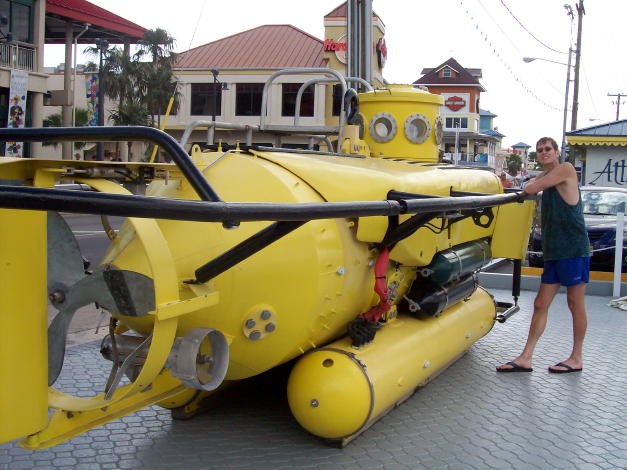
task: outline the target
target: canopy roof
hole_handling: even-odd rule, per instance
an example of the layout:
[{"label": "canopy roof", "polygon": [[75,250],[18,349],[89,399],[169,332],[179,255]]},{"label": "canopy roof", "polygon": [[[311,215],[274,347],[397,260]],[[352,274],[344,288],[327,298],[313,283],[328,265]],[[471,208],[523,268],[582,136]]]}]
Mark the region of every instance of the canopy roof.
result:
[{"label": "canopy roof", "polygon": [[621,120],[604,124],[593,126],[572,131],[566,133],[568,143],[572,145],[607,146],[627,146],[627,120]]},{"label": "canopy roof", "polygon": [[148,30],[130,21],[93,4],[85,0],[46,0],[46,9],[45,44],[65,44],[65,30],[67,22],[75,23],[75,35],[82,30],[85,24],[90,24],[89,28],[79,39],[79,43],[92,43],[97,38],[105,39],[111,43],[135,43]]}]

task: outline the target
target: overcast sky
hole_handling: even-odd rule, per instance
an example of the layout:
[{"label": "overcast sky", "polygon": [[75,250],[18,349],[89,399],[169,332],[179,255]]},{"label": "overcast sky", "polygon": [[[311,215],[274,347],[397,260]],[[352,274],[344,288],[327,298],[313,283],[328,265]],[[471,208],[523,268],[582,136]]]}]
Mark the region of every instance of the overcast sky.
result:
[{"label": "overcast sky", "polygon": [[[567,54],[553,51],[568,51],[572,24],[563,4],[570,3],[574,11],[575,0],[373,0],[373,8],[385,23],[388,60],[383,74],[390,83],[410,83],[419,78],[424,67],[434,67],[453,56],[463,67],[483,69],[482,83],[487,91],[481,95],[481,107],[496,113],[495,124],[504,135],[503,147],[510,146],[520,141],[533,145],[540,136],[549,135],[561,141],[567,66],[537,60],[531,63],[522,62],[524,56],[567,62]],[[224,0],[91,0],[92,2],[144,27],[166,29],[176,40],[176,50],[180,52],[264,24],[291,24],[324,40],[323,16],[340,4],[338,0],[295,1],[291,0]],[[580,72],[578,129],[615,120],[616,108],[608,94],[627,93],[627,62],[624,57],[627,44],[627,0],[584,0],[586,14],[583,21],[582,64]],[[63,61],[63,51],[58,48],[46,50],[46,66],[53,66]],[[627,119],[627,98],[620,117]],[[573,45],[576,39],[576,10],[573,33]]]}]

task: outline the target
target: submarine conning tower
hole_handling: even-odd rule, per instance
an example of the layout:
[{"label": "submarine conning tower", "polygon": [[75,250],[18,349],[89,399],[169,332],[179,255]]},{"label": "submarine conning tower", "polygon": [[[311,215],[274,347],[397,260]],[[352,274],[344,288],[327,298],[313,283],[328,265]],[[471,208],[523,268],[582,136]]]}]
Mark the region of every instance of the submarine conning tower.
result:
[{"label": "submarine conning tower", "polygon": [[355,121],[360,127],[360,136],[369,145],[372,157],[404,158],[429,163],[438,163],[439,148],[443,135],[443,122],[439,114],[443,101],[443,97],[409,85],[390,85],[386,88],[359,94],[359,112]]}]

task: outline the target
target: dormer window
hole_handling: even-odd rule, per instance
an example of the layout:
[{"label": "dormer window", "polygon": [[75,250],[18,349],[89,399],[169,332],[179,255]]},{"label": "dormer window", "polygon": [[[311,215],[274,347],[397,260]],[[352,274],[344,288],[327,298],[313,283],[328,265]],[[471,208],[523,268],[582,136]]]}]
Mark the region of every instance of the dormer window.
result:
[{"label": "dormer window", "polygon": [[452,71],[450,68],[444,68],[442,71],[442,77],[445,78],[449,78],[453,76]]}]

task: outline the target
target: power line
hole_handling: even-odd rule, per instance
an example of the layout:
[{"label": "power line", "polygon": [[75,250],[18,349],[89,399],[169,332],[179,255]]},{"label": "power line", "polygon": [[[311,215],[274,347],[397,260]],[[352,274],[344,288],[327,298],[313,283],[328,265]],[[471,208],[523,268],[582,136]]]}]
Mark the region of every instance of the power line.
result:
[{"label": "power line", "polygon": [[518,48],[516,44],[506,32],[504,31],[499,22],[494,19],[487,8],[484,6],[481,0],[477,0],[477,1],[482,8],[495,25],[496,25],[503,35],[513,47],[520,55],[524,55],[523,54]]},{"label": "power line", "polygon": [[530,32],[526,27],[513,13],[505,3],[504,0],[501,0],[501,3],[509,13],[520,26],[534,39],[543,46],[548,49],[554,52],[556,52],[562,54],[566,54],[566,52],[560,51],[553,48],[549,46],[543,42]]},{"label": "power line", "polygon": [[623,98],[627,96],[627,94],[623,93],[612,94],[608,93],[608,97],[617,97],[616,103],[617,107],[616,114],[616,121],[620,120],[619,119],[620,111],[620,105],[625,103],[623,101],[621,104],[621,98]]},{"label": "power line", "polygon": [[201,6],[200,12],[197,19],[196,25],[193,31],[193,32],[188,49],[191,49],[193,41],[201,20],[204,8],[206,4],[206,0],[204,0]]},{"label": "power line", "polygon": [[[518,85],[539,102],[549,109],[556,111],[561,111],[561,108],[556,107],[549,104],[536,95],[525,83],[525,82],[518,77],[510,65],[504,59],[505,55],[500,52],[492,42],[488,35],[478,28],[479,26],[471,12],[466,9],[465,12],[470,18],[475,25],[475,30],[478,31],[484,40],[491,49],[494,55],[502,64]],[[460,3],[463,7],[464,1],[460,0]]]},{"label": "power line", "polygon": [[[517,45],[512,39],[510,34],[507,34],[498,21],[496,21],[489,11],[482,2],[481,0],[477,0],[477,1],[487,15],[497,27],[500,31],[505,39],[512,45],[513,49],[517,51],[520,56],[524,55]],[[545,75],[537,72],[535,68],[530,69],[535,73],[536,77],[540,78],[543,81],[551,88],[560,96],[563,95],[563,90],[559,90],[551,81],[547,79]]]},{"label": "power line", "polygon": [[585,67],[583,63],[583,61],[581,65],[584,77],[584,81],[586,82],[586,87],[587,87],[591,102],[593,108],[595,113],[595,117],[599,115],[596,105],[595,101],[591,92],[590,86]]}]

